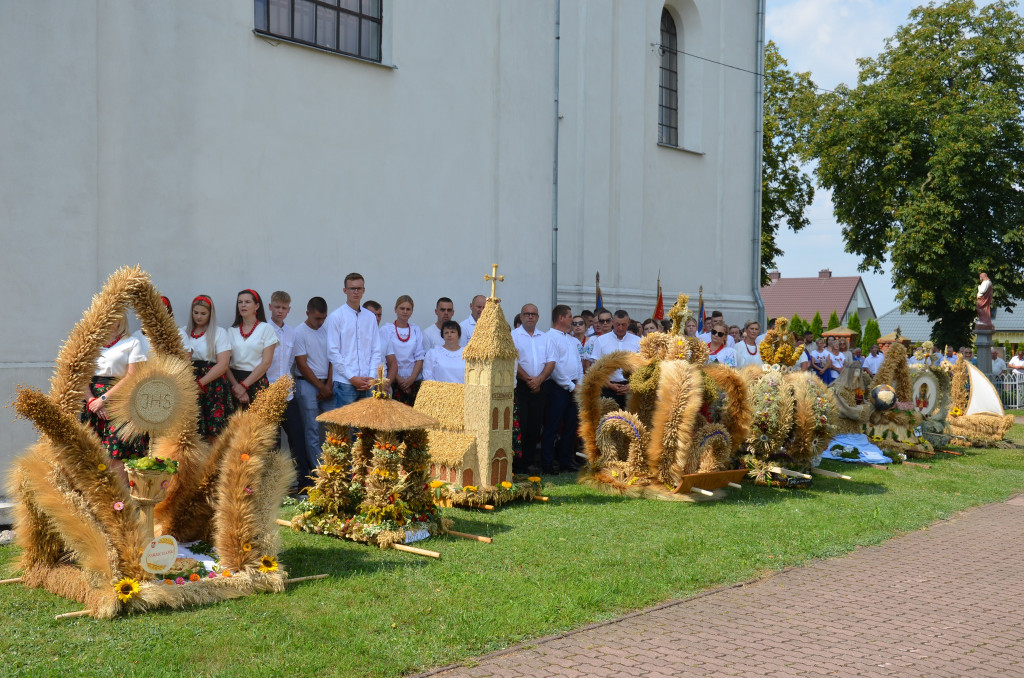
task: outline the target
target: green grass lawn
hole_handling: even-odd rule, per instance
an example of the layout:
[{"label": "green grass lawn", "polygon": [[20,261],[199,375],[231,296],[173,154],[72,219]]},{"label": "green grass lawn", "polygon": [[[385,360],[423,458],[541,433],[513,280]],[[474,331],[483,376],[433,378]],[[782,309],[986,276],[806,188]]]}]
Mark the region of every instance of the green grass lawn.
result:
[{"label": "green grass lawn", "polygon": [[[0,586],[0,643],[5,675],[85,674],[90,675],[263,676],[325,675],[392,676],[436,666],[714,587],[747,580],[776,569],[843,554],[858,546],[875,544],[975,505],[1002,500],[1024,488],[1024,450],[969,450],[965,457],[940,456],[929,469],[901,466],[883,470],[831,462],[824,467],[853,475],[853,482],[816,477],[811,490],[786,490],[745,486],[722,501],[693,504],[620,498],[578,485],[563,475],[549,487],[550,502],[508,506],[493,512],[446,510],[460,531],[493,536],[493,545],[446,537],[429,540],[425,546],[443,553],[441,561],[305,534],[286,533],[280,558],[292,576],[329,573],[328,579],[293,585],[285,594],[256,596],[185,611],[157,613],[108,621],[87,619],[55,621],[54,614],[80,609],[79,604],[18,585]],[[15,576],[16,547],[0,547],[0,577]],[[1024,440],[1024,427],[1015,426],[1010,437]]]}]

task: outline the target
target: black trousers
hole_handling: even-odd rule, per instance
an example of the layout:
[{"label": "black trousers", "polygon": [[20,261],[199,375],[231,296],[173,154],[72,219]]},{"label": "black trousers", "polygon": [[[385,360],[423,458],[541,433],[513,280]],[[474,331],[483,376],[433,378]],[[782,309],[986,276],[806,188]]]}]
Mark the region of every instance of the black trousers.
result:
[{"label": "black trousers", "polygon": [[619,408],[624,410],[626,407],[626,395],[620,395],[607,388],[602,388],[601,395],[603,397],[607,397],[613,399],[618,404]]},{"label": "black trousers", "polygon": [[574,394],[564,389],[552,380],[544,382],[548,392],[545,405],[544,427],[542,437],[542,461],[545,468],[552,467],[555,456],[556,448],[555,442],[558,437],[557,455],[560,466],[564,468],[575,466],[574,456],[578,431],[578,411]]},{"label": "black trousers", "polygon": [[287,438],[291,456],[296,464],[297,486],[300,490],[305,487],[311,486],[312,482],[309,478],[313,469],[309,468],[309,463],[305,448],[304,428],[300,409],[294,395],[286,407],[283,420],[277,434],[278,447],[280,446],[281,436],[281,429],[283,429]]},{"label": "black trousers", "polygon": [[543,384],[539,392],[533,393],[525,382],[519,380],[514,392],[515,401],[518,408],[520,430],[522,437],[522,469],[530,465],[541,465],[537,449],[540,438],[543,421],[546,390],[547,381]]}]

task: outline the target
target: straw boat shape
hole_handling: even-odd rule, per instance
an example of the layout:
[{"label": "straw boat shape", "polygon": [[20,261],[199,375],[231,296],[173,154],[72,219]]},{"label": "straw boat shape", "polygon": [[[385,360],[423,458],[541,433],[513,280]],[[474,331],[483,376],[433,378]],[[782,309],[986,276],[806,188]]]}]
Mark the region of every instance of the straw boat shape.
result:
[{"label": "straw boat shape", "polygon": [[435,418],[420,412],[405,404],[389,399],[369,397],[317,416],[317,421],[329,424],[381,431],[391,431],[396,432],[437,426],[440,422]]}]

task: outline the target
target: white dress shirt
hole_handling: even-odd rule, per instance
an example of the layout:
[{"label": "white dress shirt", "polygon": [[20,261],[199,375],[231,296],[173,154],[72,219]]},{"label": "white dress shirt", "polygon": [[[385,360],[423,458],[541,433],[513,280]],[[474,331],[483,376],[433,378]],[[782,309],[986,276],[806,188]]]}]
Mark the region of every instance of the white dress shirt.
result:
[{"label": "white dress shirt", "polygon": [[362,309],[356,311],[347,304],[343,304],[329,315],[325,324],[328,334],[328,357],[333,366],[333,381],[341,383],[351,383],[352,377],[376,377],[377,367],[383,363],[380,347],[379,332],[376,316],[368,310]]},{"label": "white dress shirt", "polygon": [[1015,354],[1010,360],[1008,364],[1010,368],[1014,368],[1013,369],[1014,374],[1020,375],[1024,375],[1024,359],[1022,359]]},{"label": "white dress shirt", "polygon": [[471,315],[459,323],[462,331],[460,339],[460,346],[464,347],[467,345],[475,329],[477,321]]},{"label": "white dress shirt", "polygon": [[272,362],[267,372],[268,382],[273,383],[282,377],[291,374],[294,356],[293,351],[295,336],[295,328],[287,325],[278,327],[275,322],[271,321],[267,324],[273,329],[278,339],[279,344],[275,351]]},{"label": "white dress shirt", "polygon": [[[305,356],[307,365],[316,377],[322,381],[326,379],[329,371],[330,363],[328,356],[328,339],[326,323],[315,331],[304,322],[295,328],[293,352],[293,357]],[[301,376],[296,366],[295,375]]]},{"label": "white dress shirt", "polygon": [[[620,340],[613,331],[605,334],[593,340],[594,344],[594,349],[592,355],[592,359],[596,361],[605,355],[618,351],[629,351],[639,353],[640,347],[640,338],[628,332]],[[610,381],[617,382],[626,381],[620,369],[615,372],[610,378]]]},{"label": "white dress shirt", "polygon": [[233,327],[228,330],[228,334],[231,346],[231,353],[230,367],[235,370],[248,372],[252,371],[261,364],[264,350],[268,347],[279,343],[276,333],[270,328],[269,323],[259,321],[247,338],[242,338],[240,327]]},{"label": "white dress shirt", "polygon": [[880,352],[873,356],[870,353],[864,356],[861,361],[863,369],[873,376],[876,374],[884,361],[884,355]]},{"label": "white dress shirt", "polygon": [[457,383],[464,383],[465,377],[465,362],[462,356],[463,348],[461,347],[456,351],[450,351],[442,345],[428,351],[424,360],[423,371],[423,380]]},{"label": "white dress shirt", "polygon": [[416,362],[424,360],[425,354],[423,347],[423,335],[419,327],[411,324],[404,330],[398,329],[394,323],[386,323],[380,330],[380,337],[381,349],[384,356],[395,355],[398,369],[397,376],[403,379],[411,376]]},{"label": "white dress shirt", "polygon": [[217,357],[220,353],[231,350],[231,346],[227,331],[219,326],[215,328],[214,350],[215,354],[210,357],[208,349],[208,338],[207,333],[211,331],[208,326],[206,332],[198,338],[191,337],[184,328],[178,328],[183,335],[184,348],[187,352],[191,352],[191,360],[217,363]]},{"label": "white dress shirt", "polygon": [[422,346],[424,354],[431,349],[438,346],[442,346],[444,343],[440,328],[437,327],[436,323],[432,323],[422,329]]},{"label": "white dress shirt", "polygon": [[992,374],[997,376],[1001,374],[1006,370],[1007,364],[1001,357],[997,357],[992,360]]},{"label": "white dress shirt", "polygon": [[523,371],[531,377],[537,377],[544,369],[546,364],[555,360],[549,342],[549,333],[545,333],[535,328],[532,336],[521,326],[512,331],[511,335],[519,355],[516,367],[522,367]]},{"label": "white dress shirt", "polygon": [[551,356],[555,365],[550,378],[560,387],[572,393],[583,376],[582,363],[579,352],[580,343],[576,338],[557,329],[551,329],[546,334],[547,342]]}]

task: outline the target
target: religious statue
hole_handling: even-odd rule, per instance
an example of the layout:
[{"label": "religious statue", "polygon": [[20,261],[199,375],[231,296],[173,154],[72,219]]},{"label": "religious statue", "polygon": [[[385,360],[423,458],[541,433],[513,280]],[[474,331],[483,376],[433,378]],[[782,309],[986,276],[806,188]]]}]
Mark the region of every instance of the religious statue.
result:
[{"label": "religious statue", "polygon": [[981,282],[978,288],[976,301],[978,318],[976,326],[979,328],[993,329],[991,318],[991,308],[993,292],[992,284],[986,272],[980,272],[980,278]]}]

